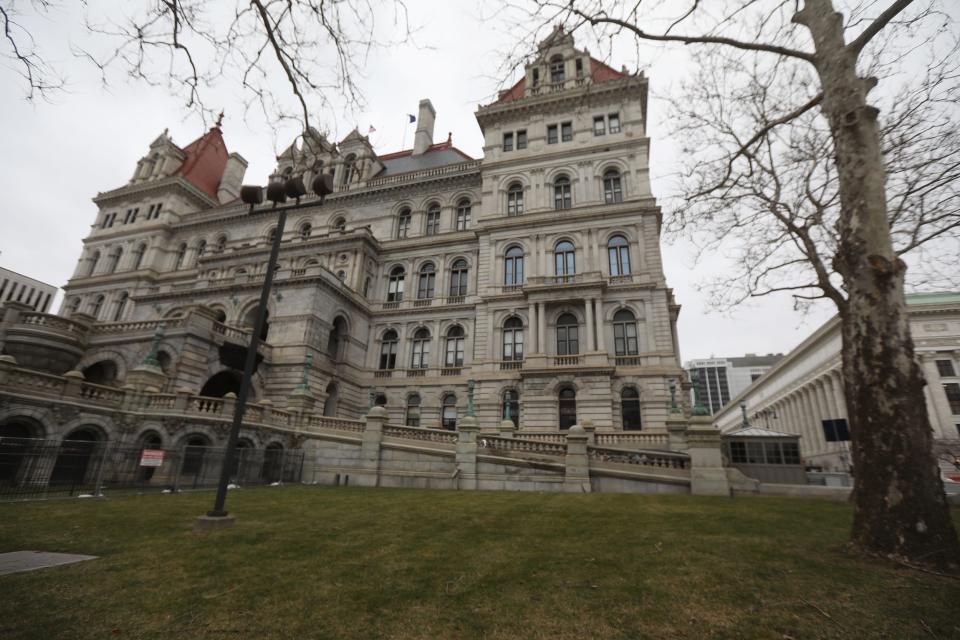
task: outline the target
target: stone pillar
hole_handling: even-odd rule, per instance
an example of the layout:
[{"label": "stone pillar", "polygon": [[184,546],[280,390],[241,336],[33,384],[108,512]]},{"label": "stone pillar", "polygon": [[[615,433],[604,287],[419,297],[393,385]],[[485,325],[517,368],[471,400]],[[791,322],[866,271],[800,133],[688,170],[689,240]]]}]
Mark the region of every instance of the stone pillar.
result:
[{"label": "stone pillar", "polygon": [[515,436],[516,427],[511,419],[505,419],[500,422],[499,427],[499,437],[511,438]]},{"label": "stone pillar", "polygon": [[541,354],[546,354],[545,344],[546,338],[545,303],[537,303],[537,309],[538,329],[537,333],[538,339],[538,345],[537,352]]},{"label": "stone pillar", "polygon": [[365,428],[362,437],[360,463],[361,471],[357,474],[356,483],[361,486],[379,486],[379,476],[380,452],[384,425],[388,419],[388,412],[381,406],[373,406],[368,412],[365,418]]},{"label": "stone pillar", "polygon": [[537,308],[537,304],[530,304],[528,307],[528,325],[530,333],[529,339],[530,347],[533,352],[537,352],[538,346],[539,333],[538,329]]},{"label": "stone pillar", "polygon": [[192,395],[192,390],[181,387],[175,390],[176,397],[174,403],[174,410],[178,412],[186,412],[188,408],[189,400]]},{"label": "stone pillar", "polygon": [[687,451],[688,447],[687,442],[687,422],[681,413],[670,413],[666,421],[666,427],[668,435],[668,447],[670,451],[683,452]]},{"label": "stone pillar", "polygon": [[79,397],[81,392],[82,384],[85,380],[83,373],[77,370],[72,370],[63,374],[63,376],[66,380],[63,393],[64,397]]},{"label": "stone pillar", "polygon": [[838,417],[843,418],[847,418],[847,414],[844,393],[844,386],[841,372],[835,371],[831,373],[831,377],[833,384],[832,386],[835,398],[835,402],[838,410]]},{"label": "stone pillar", "polygon": [[586,493],[591,491],[589,472],[589,462],[587,452],[588,435],[580,425],[573,425],[566,434],[567,453],[565,459],[564,492]]},{"label": "stone pillar", "polygon": [[952,426],[954,419],[941,383],[939,381],[940,377],[935,362],[936,355],[924,353],[921,357],[921,364],[924,376],[928,383],[923,391],[927,401],[927,405],[930,422],[934,427],[934,437],[954,437]]},{"label": "stone pillar", "polygon": [[475,416],[468,415],[458,421],[457,429],[459,433],[456,445],[455,459],[457,478],[457,488],[463,490],[477,490],[477,435],[479,427]]},{"label": "stone pillar", "polygon": [[586,331],[587,329],[587,351],[592,352],[596,350],[594,329],[593,306],[593,299],[585,299]]},{"label": "stone pillar", "polygon": [[721,449],[721,432],[711,424],[712,416],[691,416],[690,421],[690,426],[687,431],[688,452],[690,459],[691,495],[720,495],[727,496],[731,495],[731,490],[723,464]]}]

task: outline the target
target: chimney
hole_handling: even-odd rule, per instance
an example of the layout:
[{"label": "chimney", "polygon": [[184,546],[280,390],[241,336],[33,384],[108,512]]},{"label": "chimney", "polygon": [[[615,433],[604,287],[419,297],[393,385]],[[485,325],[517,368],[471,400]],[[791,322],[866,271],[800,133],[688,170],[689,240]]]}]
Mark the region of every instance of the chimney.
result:
[{"label": "chimney", "polygon": [[419,155],[424,153],[433,143],[433,132],[436,112],[432,104],[429,99],[420,100],[413,151],[413,155]]},{"label": "chimney", "polygon": [[229,154],[217,192],[218,201],[222,204],[232,201],[239,197],[240,189],[247,166],[247,161],[236,152]]}]

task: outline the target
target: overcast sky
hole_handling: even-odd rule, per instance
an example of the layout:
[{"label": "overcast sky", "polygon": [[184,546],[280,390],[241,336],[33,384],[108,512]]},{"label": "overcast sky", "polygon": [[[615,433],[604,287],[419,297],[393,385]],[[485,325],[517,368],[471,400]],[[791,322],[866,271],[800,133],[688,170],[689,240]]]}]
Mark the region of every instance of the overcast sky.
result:
[{"label": "overcast sky", "polygon": [[[205,126],[163,87],[149,87],[118,79],[105,91],[92,67],[70,56],[69,44],[88,42],[78,8],[67,8],[27,22],[49,60],[66,74],[70,88],[53,103],[27,101],[11,70],[0,65],[0,121],[4,122],[0,162],[0,193],[4,194],[0,234],[0,265],[61,287],[71,275],[97,210],[91,199],[96,193],[124,185],[152,140],[167,127],[176,144],[185,145],[203,133]],[[413,129],[405,130],[407,113],[415,113],[420,99],[429,97],[437,110],[435,140],[442,140],[452,131],[454,144],[474,157],[481,157],[482,136],[472,113],[495,94],[502,51],[512,43],[502,17],[471,2],[409,2],[412,22],[420,28],[416,39],[426,47],[398,47],[372,54],[361,82],[368,107],[362,114],[316,114],[315,119],[342,139],[355,125],[364,134],[372,124],[371,141],[380,154],[400,150],[406,132],[406,148],[412,146]],[[723,266],[721,255],[695,266],[689,245],[663,245],[667,280],[682,308],[678,328],[683,359],[788,351],[834,313],[828,304],[820,302],[806,316],[794,311],[790,297],[768,297],[725,314],[708,311],[695,285]],[[630,49],[614,54],[613,64],[642,69],[649,76],[652,92],[648,133],[652,140],[651,169],[655,196],[666,196],[676,151],[665,135],[662,100],[657,99],[684,70],[684,54],[640,53]],[[274,169],[276,153],[291,142],[289,138],[275,139],[275,131],[254,115],[244,119],[237,92],[225,87],[215,94],[226,114],[222,128],[229,150],[240,152],[250,163],[245,182],[262,184]],[[118,15],[136,2],[116,2],[112,10]],[[288,86],[278,81],[278,93]]]}]

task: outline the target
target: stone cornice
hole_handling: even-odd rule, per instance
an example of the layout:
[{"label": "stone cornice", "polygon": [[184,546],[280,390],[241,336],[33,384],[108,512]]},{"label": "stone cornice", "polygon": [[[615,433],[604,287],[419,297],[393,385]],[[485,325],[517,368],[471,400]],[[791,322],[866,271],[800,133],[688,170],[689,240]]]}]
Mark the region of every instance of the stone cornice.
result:
[{"label": "stone cornice", "polygon": [[[543,172],[545,167],[550,167],[556,162],[576,160],[578,164],[587,165],[599,161],[607,161],[611,158],[604,154],[609,151],[616,150],[623,150],[620,154],[613,155],[618,158],[623,156],[623,152],[628,150],[632,153],[646,153],[650,145],[650,138],[646,136],[640,137],[626,137],[626,132],[624,139],[613,142],[596,143],[587,148],[581,147],[563,148],[563,144],[549,145],[550,151],[534,154],[508,156],[505,160],[484,160],[482,169],[485,176],[493,172],[498,172],[508,170],[517,170],[535,172]],[[587,157],[583,157],[585,153],[591,154]],[[558,147],[555,151],[552,147]]]},{"label": "stone cornice", "polygon": [[154,180],[128,185],[105,192],[100,192],[91,200],[99,206],[110,206],[117,201],[126,199],[141,198],[153,192],[160,191],[168,187],[179,187],[200,204],[210,208],[220,206],[219,202],[205,193],[181,176],[171,176],[158,180]]},{"label": "stone cornice", "polygon": [[[537,226],[555,225],[560,222],[605,218],[611,218],[623,215],[655,215],[659,225],[663,215],[652,197],[615,204],[592,203],[559,212],[551,209],[514,216],[504,216],[492,218],[485,218],[478,220],[476,229],[478,236],[483,233],[518,228],[528,229]],[[558,221],[558,212],[563,216]]]}]

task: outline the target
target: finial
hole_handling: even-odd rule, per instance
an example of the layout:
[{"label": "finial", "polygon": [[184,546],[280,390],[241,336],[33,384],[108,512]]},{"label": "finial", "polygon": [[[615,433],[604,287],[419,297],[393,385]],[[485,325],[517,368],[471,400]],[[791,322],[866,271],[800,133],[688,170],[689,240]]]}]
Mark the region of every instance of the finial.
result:
[{"label": "finial", "polygon": [[218,128],[221,126],[224,116],[224,112],[222,109],[218,116],[215,126]]},{"label": "finial", "polygon": [[452,131],[451,131],[449,132],[448,133],[448,137],[447,142],[448,144],[452,144]]}]

